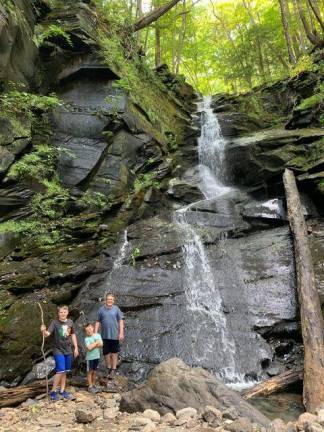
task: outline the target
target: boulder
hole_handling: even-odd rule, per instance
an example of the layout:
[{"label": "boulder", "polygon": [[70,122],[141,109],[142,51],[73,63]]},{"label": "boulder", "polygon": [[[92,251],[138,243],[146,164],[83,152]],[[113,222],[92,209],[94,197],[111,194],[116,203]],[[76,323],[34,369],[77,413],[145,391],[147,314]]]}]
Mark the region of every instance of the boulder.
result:
[{"label": "boulder", "polygon": [[304,413],[299,416],[297,426],[299,430],[305,430],[312,424],[317,422],[317,418],[316,415],[307,412],[305,413]]},{"label": "boulder", "polygon": [[281,419],[274,419],[271,423],[268,430],[270,432],[287,432],[287,426],[283,420]]},{"label": "boulder", "polygon": [[93,405],[83,404],[79,404],[75,412],[75,417],[77,422],[85,424],[93,422],[97,418],[101,415],[101,411]]},{"label": "boulder", "polygon": [[240,416],[244,416],[253,421],[266,426],[269,424],[269,420],[256,409],[242,399],[240,395],[225,386],[223,383],[208,372],[200,368],[191,368],[179,359],[174,358],[160,364],[154,368],[145,384],[131,391],[124,393],[121,400],[121,410],[129,412],[143,411],[149,407],[158,411],[161,415],[170,411],[177,412],[189,406],[198,410],[203,406],[209,405],[216,406],[223,410],[228,408],[234,406]]},{"label": "boulder", "polygon": [[226,429],[230,432],[253,432],[253,426],[250,420],[247,418],[246,418],[243,417],[236,420],[231,423],[226,425]]},{"label": "boulder", "polygon": [[161,423],[165,423],[172,424],[176,421],[176,419],[175,415],[170,412],[168,412],[162,416],[161,419]]},{"label": "boulder", "polygon": [[212,406],[206,406],[203,411],[202,414],[202,418],[207,422],[209,426],[213,427],[217,427],[221,425],[222,421],[222,415],[221,411],[216,408]]},{"label": "boulder", "polygon": [[143,412],[143,416],[155,422],[159,422],[161,417],[159,413],[157,411],[149,409],[147,409]]},{"label": "boulder", "polygon": [[196,409],[195,408],[187,407],[177,411],[176,414],[177,419],[185,419],[196,418],[198,415],[198,413]]}]

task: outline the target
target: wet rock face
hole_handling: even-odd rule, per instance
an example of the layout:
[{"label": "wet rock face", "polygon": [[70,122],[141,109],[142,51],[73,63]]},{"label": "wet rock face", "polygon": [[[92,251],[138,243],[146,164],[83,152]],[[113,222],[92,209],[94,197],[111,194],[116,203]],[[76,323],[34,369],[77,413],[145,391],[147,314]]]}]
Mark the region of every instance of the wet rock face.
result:
[{"label": "wet rock face", "polygon": [[[74,307],[84,310],[90,320],[95,320],[100,302],[106,292],[112,291],[118,294],[117,303],[126,314],[127,337],[123,345],[122,355],[126,362],[138,362],[130,372],[135,380],[143,377],[152,364],[177,356],[189,364],[199,365],[218,374],[229,362],[215,321],[212,299],[204,296],[204,281],[201,281],[201,291],[195,301],[186,277],[186,269],[182,249],[185,243],[185,237],[175,222],[153,218],[128,227],[127,255],[121,267],[112,271],[102,281],[83,288],[74,303]],[[213,238],[212,243],[206,247],[215,283],[215,296],[221,296],[222,307],[234,346],[237,377],[249,379],[262,376],[270,365],[274,354],[273,347],[260,336],[258,329],[271,328],[283,322],[295,320],[296,310],[291,242],[287,227],[280,227],[259,233],[252,233],[242,238],[230,238],[225,243],[218,240],[223,227],[219,228],[212,226],[201,228],[206,240]],[[137,250],[135,265],[131,265],[131,253]],[[109,255],[116,260],[117,250],[109,250]]]}]

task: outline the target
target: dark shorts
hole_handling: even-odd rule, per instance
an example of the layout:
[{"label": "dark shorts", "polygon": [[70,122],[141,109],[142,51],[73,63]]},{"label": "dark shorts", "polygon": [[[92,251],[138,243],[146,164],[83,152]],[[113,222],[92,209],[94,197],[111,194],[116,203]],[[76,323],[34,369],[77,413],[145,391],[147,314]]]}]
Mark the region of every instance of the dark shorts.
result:
[{"label": "dark shorts", "polygon": [[103,355],[106,355],[112,353],[118,353],[120,350],[120,345],[119,340],[107,339],[103,339]]},{"label": "dark shorts", "polygon": [[96,371],[98,368],[99,363],[99,359],[95,359],[93,360],[87,360],[87,369],[88,373],[90,371]]},{"label": "dark shorts", "polygon": [[55,363],[56,373],[65,373],[70,371],[71,370],[72,362],[72,355],[70,354],[66,355],[62,354],[56,354],[54,355]]}]

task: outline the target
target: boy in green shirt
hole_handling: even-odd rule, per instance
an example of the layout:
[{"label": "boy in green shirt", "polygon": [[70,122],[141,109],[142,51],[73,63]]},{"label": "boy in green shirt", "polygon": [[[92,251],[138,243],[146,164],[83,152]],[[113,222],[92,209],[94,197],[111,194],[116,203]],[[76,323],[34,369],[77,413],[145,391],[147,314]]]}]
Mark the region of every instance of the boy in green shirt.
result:
[{"label": "boy in green shirt", "polygon": [[104,345],[100,334],[94,332],[94,325],[88,322],[84,327],[86,335],[85,339],[85,343],[87,351],[86,354],[87,368],[87,372],[88,388],[90,393],[96,393],[98,390],[95,385],[96,377],[96,372],[99,364],[100,356],[100,348]]}]

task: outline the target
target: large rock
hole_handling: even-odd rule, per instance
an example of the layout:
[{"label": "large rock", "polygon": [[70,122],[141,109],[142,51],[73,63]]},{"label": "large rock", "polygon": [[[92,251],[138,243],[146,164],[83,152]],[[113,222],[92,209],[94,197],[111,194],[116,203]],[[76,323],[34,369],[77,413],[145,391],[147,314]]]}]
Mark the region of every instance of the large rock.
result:
[{"label": "large rock", "polygon": [[36,5],[30,0],[13,0],[13,2],[7,2],[10,7],[7,7],[6,2],[0,5],[0,80],[9,80],[13,82],[20,82],[24,84],[28,87],[32,83],[35,72],[35,62],[37,50],[32,36],[36,19]]},{"label": "large rock", "polygon": [[221,381],[216,379],[212,374],[200,368],[191,368],[179,359],[173,358],[161,364],[154,369],[150,375],[148,381],[143,385],[134,390],[123,394],[121,401],[121,410],[129,412],[143,411],[148,408],[157,410],[160,414],[164,414],[170,411],[176,412],[181,409],[190,406],[198,410],[207,405],[211,405],[223,410],[234,405],[240,415],[248,418],[252,421],[265,426],[269,425],[269,420],[253,407],[245,401],[235,392],[226,387]]},{"label": "large rock", "polygon": [[[281,182],[281,175],[286,167],[293,167],[297,172],[304,173],[316,173],[322,170],[323,139],[324,133],[322,129],[300,129],[292,131],[288,131],[283,129],[271,129],[258,132],[234,139],[229,142],[226,151],[226,157],[232,178],[235,183],[247,186],[254,186],[262,184],[264,182]],[[302,178],[301,176],[301,180],[307,180],[308,177]]]}]

